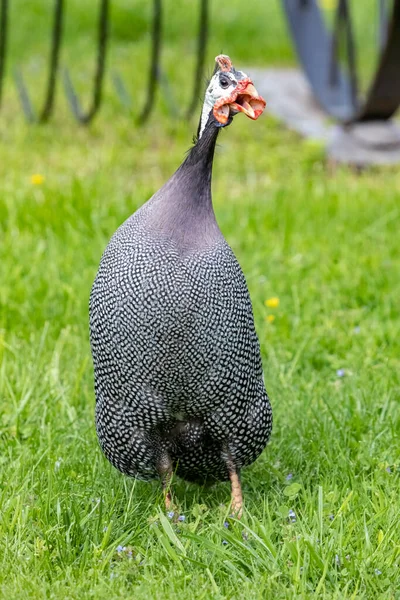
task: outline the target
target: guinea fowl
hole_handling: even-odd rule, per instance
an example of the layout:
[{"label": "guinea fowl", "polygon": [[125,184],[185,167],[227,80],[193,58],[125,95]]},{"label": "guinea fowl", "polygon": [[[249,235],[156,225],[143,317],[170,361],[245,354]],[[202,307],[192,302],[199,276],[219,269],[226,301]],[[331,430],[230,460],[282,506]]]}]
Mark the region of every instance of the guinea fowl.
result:
[{"label": "guinea fowl", "polygon": [[198,130],[198,139],[181,166],[162,188],[123,224],[112,237],[103,255],[90,297],[90,334],[95,376],[96,408],[96,428],[102,450],[112,464],[127,475],[146,480],[161,477],[167,509],[171,505],[170,482],[173,472],[189,481],[206,481],[231,480],[233,511],[240,517],[243,503],[239,476],[241,468],[252,463],[264,449],[272,428],[272,411],[264,385],[259,344],[255,330],[251,302],[243,273],[232,250],[225,240],[216,221],[211,200],[211,176],[215,145],[220,128],[230,124],[235,114],[242,112],[255,121],[266,106],[248,77],[233,67],[230,58],[220,54],[206,92]]}]

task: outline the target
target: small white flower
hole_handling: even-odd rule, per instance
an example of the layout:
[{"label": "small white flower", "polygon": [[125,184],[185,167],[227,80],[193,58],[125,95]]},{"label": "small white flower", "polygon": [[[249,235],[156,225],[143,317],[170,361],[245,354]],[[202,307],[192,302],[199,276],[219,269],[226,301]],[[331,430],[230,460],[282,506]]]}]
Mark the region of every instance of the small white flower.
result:
[{"label": "small white flower", "polygon": [[296,514],[294,510],[290,509],[288,513],[288,517],[289,519],[292,523],[296,522],[297,518]]}]

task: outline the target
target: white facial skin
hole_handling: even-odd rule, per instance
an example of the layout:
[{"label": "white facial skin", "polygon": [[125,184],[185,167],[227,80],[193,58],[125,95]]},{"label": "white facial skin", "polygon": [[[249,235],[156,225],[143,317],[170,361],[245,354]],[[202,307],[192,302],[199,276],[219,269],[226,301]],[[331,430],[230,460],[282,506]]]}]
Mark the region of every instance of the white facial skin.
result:
[{"label": "white facial skin", "polygon": [[[237,80],[231,72],[224,72],[218,71],[211,79],[205,95],[201,118],[201,124],[199,134],[199,139],[201,137],[210,114],[213,109],[215,103],[221,98],[230,96],[237,84]],[[245,74],[238,71],[239,79],[245,78]]]}]

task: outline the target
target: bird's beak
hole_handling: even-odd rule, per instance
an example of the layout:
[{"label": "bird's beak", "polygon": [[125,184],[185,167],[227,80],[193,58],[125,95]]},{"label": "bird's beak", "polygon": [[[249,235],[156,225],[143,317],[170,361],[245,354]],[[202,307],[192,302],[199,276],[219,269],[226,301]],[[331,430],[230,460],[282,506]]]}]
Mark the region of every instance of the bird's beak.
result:
[{"label": "bird's beak", "polygon": [[230,116],[242,112],[254,121],[261,115],[265,108],[266,104],[265,100],[258,94],[252,82],[248,77],[239,81],[236,87],[233,91],[230,96],[219,99],[215,104],[213,109],[213,113],[218,122],[223,125],[227,123]]}]

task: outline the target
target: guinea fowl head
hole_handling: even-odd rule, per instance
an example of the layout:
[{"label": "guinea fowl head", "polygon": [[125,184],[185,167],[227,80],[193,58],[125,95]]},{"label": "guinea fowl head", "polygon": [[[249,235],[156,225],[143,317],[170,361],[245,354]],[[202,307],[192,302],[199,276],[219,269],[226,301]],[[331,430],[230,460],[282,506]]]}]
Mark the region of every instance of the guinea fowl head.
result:
[{"label": "guinea fowl head", "polygon": [[154,196],[152,202],[153,207],[151,218],[155,228],[174,238],[184,250],[209,246],[222,236],[216,221],[212,205],[211,185],[213,161],[216,142],[220,128],[230,124],[234,115],[242,112],[254,120],[260,116],[266,105],[264,100],[257,92],[250,78],[242,72],[235,70],[229,57],[220,54],[216,59],[215,69],[206,91],[196,141],[177,170],[161,189]]},{"label": "guinea fowl head", "polygon": [[203,132],[210,117],[217,127],[225,127],[231,123],[233,116],[241,112],[245,114],[251,119],[256,120],[262,113],[266,105],[265,101],[257,92],[250,78],[244,72],[235,70],[229,57],[221,54],[216,57],[216,63],[213,75],[206,90],[204,102],[198,132],[198,138],[201,138]]}]

